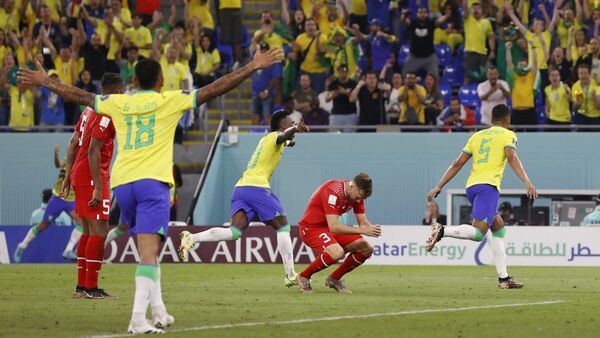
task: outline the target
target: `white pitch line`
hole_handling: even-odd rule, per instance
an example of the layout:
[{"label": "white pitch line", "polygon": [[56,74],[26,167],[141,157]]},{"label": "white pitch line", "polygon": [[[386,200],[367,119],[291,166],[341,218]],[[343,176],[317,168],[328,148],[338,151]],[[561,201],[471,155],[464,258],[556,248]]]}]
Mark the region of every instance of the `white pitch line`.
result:
[{"label": "white pitch line", "polygon": [[[310,318],[290,320],[263,322],[255,322],[239,323],[215,325],[201,326],[179,329],[169,330],[166,332],[171,333],[212,330],[262,326],[271,325],[288,325],[328,321],[333,321],[353,319],[363,319],[379,317],[386,317],[408,315],[433,313],[448,312],[455,312],[475,310],[513,307],[534,306],[564,303],[566,301],[558,300],[556,301],[544,301],[528,303],[518,303],[462,307],[456,308],[428,309],[420,310],[408,310],[393,312],[356,315],[337,316],[317,318]],[[104,335],[92,336],[88,338],[108,338],[129,337],[129,334],[114,334],[112,335]]]}]

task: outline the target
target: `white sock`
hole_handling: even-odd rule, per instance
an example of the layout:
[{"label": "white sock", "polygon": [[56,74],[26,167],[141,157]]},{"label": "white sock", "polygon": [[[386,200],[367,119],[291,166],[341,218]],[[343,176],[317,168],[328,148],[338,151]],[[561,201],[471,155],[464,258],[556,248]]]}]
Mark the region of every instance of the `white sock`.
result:
[{"label": "white sock", "polygon": [[131,320],[136,323],[140,323],[146,320],[146,312],[154,293],[156,292],[156,273],[157,267],[152,265],[139,264],[136,271],[135,284],[136,286]]},{"label": "white sock", "polygon": [[504,237],[499,237],[491,236],[491,240],[490,242],[495,264],[499,278],[504,278],[508,277],[506,262],[506,255]]},{"label": "white sock", "polygon": [[117,238],[123,234],[123,232],[118,228],[120,227],[115,227],[109,231],[105,240],[105,245],[104,243],[105,248],[109,243],[113,241]]},{"label": "white sock", "polygon": [[156,316],[157,315],[162,317],[167,315],[167,311],[163,301],[162,295],[161,280],[161,270],[159,265],[157,271],[157,279],[155,283],[155,289],[152,295],[151,300],[152,313]]},{"label": "white sock", "polygon": [[448,226],[444,227],[444,237],[449,237],[461,239],[477,240],[478,233],[482,235],[480,241],[483,237],[480,230],[471,225],[464,224],[457,226]]},{"label": "white sock", "polygon": [[286,275],[286,276],[290,277],[294,277],[296,273],[294,268],[294,264],[293,249],[291,237],[289,231],[277,231],[277,237],[278,249],[282,259]]},{"label": "white sock", "polygon": [[79,240],[82,234],[82,232],[78,226],[75,226],[72,232],[71,233],[69,241],[66,246],[64,252],[72,251]]},{"label": "white sock", "polygon": [[34,227],[31,227],[23,240],[18,246],[24,249],[26,249],[32,240],[36,237],[38,233],[37,226],[32,226]]},{"label": "white sock", "polygon": [[191,235],[192,240],[196,243],[197,242],[213,242],[224,241],[233,239],[233,234],[232,229],[228,228],[214,227],[216,228],[211,228],[202,232],[196,233]]}]

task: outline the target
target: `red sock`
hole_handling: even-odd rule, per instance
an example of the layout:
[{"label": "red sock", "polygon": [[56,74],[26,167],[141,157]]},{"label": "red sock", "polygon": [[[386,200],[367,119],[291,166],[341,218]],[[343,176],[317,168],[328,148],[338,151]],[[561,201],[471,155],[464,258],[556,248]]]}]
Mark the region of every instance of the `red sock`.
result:
[{"label": "red sock", "polygon": [[339,267],[331,274],[331,278],[335,279],[340,280],[345,274],[350,272],[365,262],[367,258],[357,252],[356,252],[349,255]]},{"label": "red sock", "polygon": [[87,289],[93,289],[98,287],[98,278],[99,272],[102,266],[102,262],[104,255],[104,245],[105,237],[102,237],[93,235],[89,237],[86,253],[87,262],[86,263],[86,280],[85,284]]},{"label": "red sock", "polygon": [[77,280],[78,280],[77,284],[81,287],[85,287],[86,273],[86,248],[89,237],[89,235],[82,234],[80,238],[76,253],[77,255]]},{"label": "red sock", "polygon": [[310,279],[313,274],[322,270],[337,262],[328,254],[328,253],[324,251],[303,271],[299,274],[305,278]]}]

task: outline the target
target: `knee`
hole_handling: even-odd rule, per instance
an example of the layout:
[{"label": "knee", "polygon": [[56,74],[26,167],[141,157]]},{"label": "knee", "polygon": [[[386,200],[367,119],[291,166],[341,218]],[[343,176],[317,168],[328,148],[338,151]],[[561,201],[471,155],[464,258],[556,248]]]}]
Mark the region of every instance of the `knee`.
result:
[{"label": "knee", "polygon": [[345,253],[343,248],[338,244],[335,244],[328,246],[325,250],[329,255],[331,258],[337,261],[343,257]]},{"label": "knee", "polygon": [[362,256],[366,258],[370,258],[372,256],[374,249],[372,245],[366,241],[364,241],[364,244],[362,244],[358,251]]},{"label": "knee", "polygon": [[37,227],[40,232],[45,230],[48,226],[50,224],[46,222],[43,222],[39,223]]}]

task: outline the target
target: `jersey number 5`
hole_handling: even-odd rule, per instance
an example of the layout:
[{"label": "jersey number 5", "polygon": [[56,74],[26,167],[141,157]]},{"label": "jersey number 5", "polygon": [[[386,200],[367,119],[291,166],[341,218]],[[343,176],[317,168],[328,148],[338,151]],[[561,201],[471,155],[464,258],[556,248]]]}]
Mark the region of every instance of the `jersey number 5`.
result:
[{"label": "jersey number 5", "polygon": [[490,138],[486,138],[482,139],[481,144],[479,149],[479,153],[480,155],[484,155],[484,157],[480,159],[476,162],[480,164],[484,163],[487,163],[489,159],[489,155],[491,148],[488,144],[488,143],[492,141],[492,139]]},{"label": "jersey number 5", "polygon": [[136,144],[132,145],[133,124],[133,116],[128,116],[124,119],[127,125],[127,130],[126,141],[124,147],[125,150],[137,149],[149,146],[153,144],[154,138],[155,115],[153,114],[148,116],[137,116],[135,123],[136,132],[135,133],[135,143]]}]

